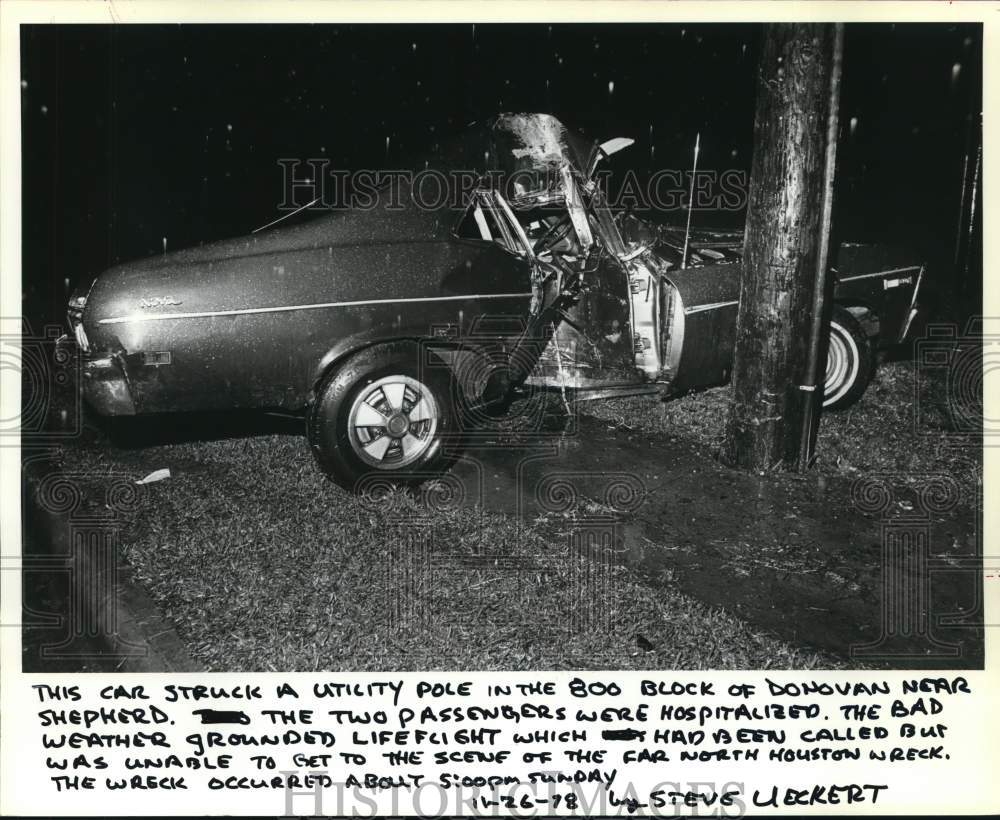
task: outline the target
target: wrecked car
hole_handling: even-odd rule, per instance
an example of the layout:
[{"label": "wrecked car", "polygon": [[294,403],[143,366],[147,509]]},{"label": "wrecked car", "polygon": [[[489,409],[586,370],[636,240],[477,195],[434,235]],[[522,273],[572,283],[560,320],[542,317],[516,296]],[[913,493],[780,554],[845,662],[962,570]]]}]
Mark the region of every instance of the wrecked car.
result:
[{"label": "wrecked car", "polygon": [[[321,468],[347,488],[374,471],[397,483],[417,483],[443,468],[474,409],[501,410],[529,386],[570,391],[578,398],[648,393],[675,394],[726,382],[732,366],[741,273],[742,233],[694,232],[654,225],[631,214],[613,214],[594,175],[598,164],[633,141],[621,137],[599,145],[568,129],[548,114],[505,114],[469,129],[459,142],[441,149],[424,167],[475,168],[476,181],[457,207],[418,207],[406,180],[377,190],[369,207],[324,212],[312,220],[113,267],[79,289],[69,302],[69,323],[82,360],[83,392],[92,409],[107,416],[250,408],[304,412],[309,443]],[[904,340],[915,315],[924,266],[910,254],[878,246],[846,243],[839,246],[833,266],[833,303],[824,386],[824,405],[832,410],[859,399],[872,375],[876,347]]]}]

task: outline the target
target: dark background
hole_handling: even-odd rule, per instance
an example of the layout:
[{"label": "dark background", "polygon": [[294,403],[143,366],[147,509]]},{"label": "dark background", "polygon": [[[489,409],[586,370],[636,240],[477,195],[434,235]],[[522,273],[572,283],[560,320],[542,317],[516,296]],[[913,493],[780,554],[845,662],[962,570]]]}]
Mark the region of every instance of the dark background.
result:
[{"label": "dark background", "polygon": [[[638,144],[612,160],[616,169],[634,168],[641,177],[658,168],[688,169],[696,132],[701,134],[700,168],[750,170],[759,27],[753,25],[464,25],[34,26],[22,27],[24,309],[32,323],[61,321],[68,294],[75,284],[122,260],[170,250],[247,232],[277,217],[283,190],[278,158],[328,157],[338,169],[385,168],[478,118],[504,111],[548,111],[592,137],[633,136]],[[982,267],[957,273],[951,270],[966,154],[975,151],[981,101],[981,27],[933,24],[865,25],[847,26],[835,225],[840,238],[892,240],[918,246],[936,261],[937,306],[947,319],[975,310]],[[695,223],[742,225],[743,214],[695,214]]]}]

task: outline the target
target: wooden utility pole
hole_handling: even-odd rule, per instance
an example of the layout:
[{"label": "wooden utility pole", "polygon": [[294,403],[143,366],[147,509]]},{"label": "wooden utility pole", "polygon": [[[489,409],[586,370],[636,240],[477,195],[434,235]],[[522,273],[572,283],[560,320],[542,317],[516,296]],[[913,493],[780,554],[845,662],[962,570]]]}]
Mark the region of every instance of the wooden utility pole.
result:
[{"label": "wooden utility pole", "polygon": [[758,74],[753,156],[749,187],[749,200],[733,374],[734,398],[722,457],[732,465],[760,471],[797,461],[810,390],[802,378],[808,370],[809,339],[815,305],[818,255],[821,251],[828,117],[837,100],[830,90],[838,28],[827,24],[772,24],[765,26]]}]

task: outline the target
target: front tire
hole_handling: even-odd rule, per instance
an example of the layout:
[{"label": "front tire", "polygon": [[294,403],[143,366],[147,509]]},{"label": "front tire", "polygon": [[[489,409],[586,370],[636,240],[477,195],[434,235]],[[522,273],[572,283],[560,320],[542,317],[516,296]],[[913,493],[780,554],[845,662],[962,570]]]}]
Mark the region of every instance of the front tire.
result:
[{"label": "front tire", "polygon": [[370,347],[353,356],[326,378],[317,392],[317,398],[308,415],[308,437],[312,451],[319,465],[335,483],[354,491],[363,478],[375,476],[381,481],[401,486],[413,486],[445,470],[449,460],[444,442],[454,438],[458,430],[449,369],[441,360],[428,363],[425,350],[415,342],[397,342]]},{"label": "front tire", "polygon": [[827,410],[840,410],[852,405],[861,398],[874,374],[875,364],[872,342],[857,319],[847,310],[840,306],[834,306],[831,318],[825,375],[823,408]]}]

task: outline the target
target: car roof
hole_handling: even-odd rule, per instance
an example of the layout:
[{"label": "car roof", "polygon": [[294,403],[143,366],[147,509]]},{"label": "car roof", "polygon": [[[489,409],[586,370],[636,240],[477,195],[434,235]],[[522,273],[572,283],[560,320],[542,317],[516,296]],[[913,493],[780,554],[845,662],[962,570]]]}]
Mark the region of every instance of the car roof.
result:
[{"label": "car roof", "polygon": [[470,122],[460,133],[434,144],[421,158],[415,168],[431,168],[445,172],[459,170],[476,172],[480,174],[493,173],[510,174],[527,171],[546,172],[567,163],[582,174],[586,169],[596,144],[577,132],[570,130],[554,115],[546,113],[514,113],[506,112],[486,120]]}]

